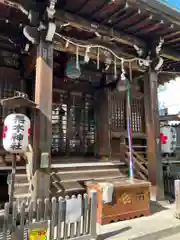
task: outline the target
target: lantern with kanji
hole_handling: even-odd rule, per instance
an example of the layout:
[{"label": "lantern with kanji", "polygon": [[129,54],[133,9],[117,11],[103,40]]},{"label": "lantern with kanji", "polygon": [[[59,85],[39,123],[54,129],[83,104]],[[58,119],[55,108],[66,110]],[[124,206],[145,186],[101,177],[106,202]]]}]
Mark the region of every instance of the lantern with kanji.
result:
[{"label": "lantern with kanji", "polygon": [[4,121],[3,132],[3,146],[5,150],[11,153],[22,153],[26,151],[28,145],[28,141],[30,132],[30,121],[29,119],[26,115],[18,113],[14,113],[7,116]]},{"label": "lantern with kanji", "polygon": [[175,152],[177,143],[176,130],[174,127],[168,126],[163,126],[162,128],[161,126],[160,133],[161,149],[162,153],[165,154],[173,154],[171,153]]}]

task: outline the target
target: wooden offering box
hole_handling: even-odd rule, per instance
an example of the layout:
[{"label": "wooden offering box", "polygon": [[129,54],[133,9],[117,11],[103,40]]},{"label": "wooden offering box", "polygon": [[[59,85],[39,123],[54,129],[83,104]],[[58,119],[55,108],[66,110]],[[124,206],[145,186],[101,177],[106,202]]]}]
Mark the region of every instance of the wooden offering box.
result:
[{"label": "wooden offering box", "polygon": [[97,223],[102,225],[111,223],[112,222],[120,221],[139,217],[144,216],[148,216],[150,213],[149,200],[150,183],[144,181],[136,180],[132,183],[127,179],[117,179],[107,183],[111,183],[113,186],[113,198],[112,203],[105,204],[102,200],[102,195],[103,189],[101,183],[95,182],[87,182],[88,193],[91,190],[96,190],[98,193],[98,202]]}]

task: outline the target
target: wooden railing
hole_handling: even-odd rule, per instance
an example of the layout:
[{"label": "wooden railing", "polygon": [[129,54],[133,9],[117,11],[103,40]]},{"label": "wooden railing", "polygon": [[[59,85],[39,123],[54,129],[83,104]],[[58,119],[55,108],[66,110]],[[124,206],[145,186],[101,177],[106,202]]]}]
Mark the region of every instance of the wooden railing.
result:
[{"label": "wooden railing", "polygon": [[[144,180],[148,180],[148,171],[147,167],[148,161],[145,155],[146,155],[146,151],[145,146],[133,146],[133,150],[132,152],[133,156],[134,168],[135,175],[139,178],[143,179]],[[125,162],[129,165],[129,161],[130,155],[129,148],[126,144],[126,150],[127,148],[126,154]],[[140,148],[144,150],[145,151],[138,151],[134,150],[137,149]]]}]

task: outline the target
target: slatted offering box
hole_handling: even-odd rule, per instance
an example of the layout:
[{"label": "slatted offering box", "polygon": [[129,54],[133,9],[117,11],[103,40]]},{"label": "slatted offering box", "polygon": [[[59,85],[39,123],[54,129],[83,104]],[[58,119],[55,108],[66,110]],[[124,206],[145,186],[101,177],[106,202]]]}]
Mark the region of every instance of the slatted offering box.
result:
[{"label": "slatted offering box", "polygon": [[[150,200],[150,193],[149,195],[150,188],[150,184],[151,183],[139,180],[134,180],[133,183],[127,179],[116,179],[109,182],[96,182],[94,181],[86,183],[88,192],[95,189],[98,193],[98,204],[97,219],[97,223],[102,224],[100,225],[108,224],[112,222],[120,221],[150,215],[150,208],[149,204]],[[112,199],[111,197],[112,194]]]}]

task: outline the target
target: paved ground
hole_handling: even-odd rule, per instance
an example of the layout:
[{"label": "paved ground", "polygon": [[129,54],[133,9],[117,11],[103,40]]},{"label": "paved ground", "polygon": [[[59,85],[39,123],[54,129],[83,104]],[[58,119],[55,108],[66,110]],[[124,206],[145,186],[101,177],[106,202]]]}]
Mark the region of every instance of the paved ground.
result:
[{"label": "paved ground", "polygon": [[97,231],[101,234],[98,240],[160,240],[158,239],[165,240],[180,240],[180,220],[176,219],[173,214],[174,214],[174,205],[167,204],[163,204],[163,207],[157,206],[156,205],[152,207],[152,215],[149,217],[145,217],[137,219],[114,223],[104,226],[99,226]]}]

